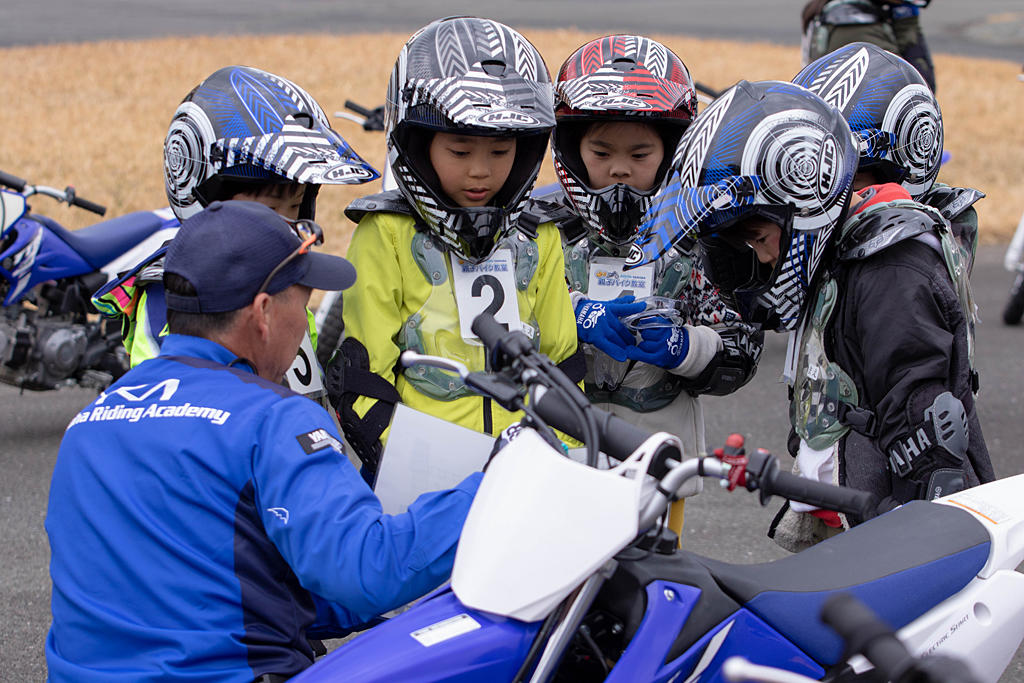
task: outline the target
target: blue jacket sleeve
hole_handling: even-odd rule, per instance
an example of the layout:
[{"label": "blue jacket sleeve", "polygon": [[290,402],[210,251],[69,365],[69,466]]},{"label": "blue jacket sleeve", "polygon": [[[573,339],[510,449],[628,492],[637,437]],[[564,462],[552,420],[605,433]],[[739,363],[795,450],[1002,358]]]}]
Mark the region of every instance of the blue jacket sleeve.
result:
[{"label": "blue jacket sleeve", "polygon": [[338,605],[338,618],[350,617],[352,627],[417,598],[449,578],[459,535],[482,474],[473,473],[453,489],[421,495],[403,515],[385,515],[377,498],[342,452],[341,442],[327,413],[309,400],[296,395],[278,402],[264,423],[259,444],[254,447],[252,467],[257,503],[268,535],[306,589]]}]

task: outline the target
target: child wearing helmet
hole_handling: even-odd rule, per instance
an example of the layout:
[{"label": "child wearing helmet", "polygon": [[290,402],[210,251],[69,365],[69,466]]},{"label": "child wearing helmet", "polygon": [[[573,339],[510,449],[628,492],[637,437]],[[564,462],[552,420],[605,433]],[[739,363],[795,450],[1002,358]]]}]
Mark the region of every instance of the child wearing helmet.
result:
[{"label": "child wearing helmet", "polygon": [[[721,95],[697,118],[682,141],[667,183],[644,224],[636,264],[654,260],[686,235],[696,235],[706,250],[708,273],[745,317],[770,329],[791,332],[784,377],[790,387],[790,421],[796,435],[796,469],[802,476],[874,492],[886,507],[916,499],[931,499],[995,478],[974,404],[975,377],[969,361],[973,348],[973,310],[963,257],[948,223],[936,209],[914,201],[905,188],[894,183],[872,186],[856,195],[852,188],[859,158],[850,128],[838,110],[810,91],[788,82],[741,82]],[[783,507],[769,532],[781,546],[795,551],[861,521],[850,516],[795,505]]]},{"label": "child wearing helmet", "polygon": [[[314,220],[317,193],[321,184],[349,184],[367,182],[379,177],[331,127],[319,104],[301,87],[277,75],[247,66],[227,66],[214,72],[188,93],[174,113],[165,139],[163,164],[166,193],[174,216],[167,219],[172,226],[216,200],[247,199],[267,205],[290,221]],[[167,328],[162,279],[166,245],[93,294],[93,304],[104,314],[122,319],[122,337],[132,366],[157,355]],[[306,372],[288,372],[289,385],[298,392],[319,398],[325,394],[319,371],[314,371],[315,327],[303,342]],[[250,103],[257,100],[264,105],[258,116],[253,111]]]},{"label": "child wearing helmet", "polygon": [[859,167],[854,179],[854,190],[859,191],[870,185],[890,182],[902,185],[915,200],[938,209],[951,224],[971,267],[976,249],[978,232],[978,216],[972,205],[986,195],[976,189],[951,187],[936,181],[941,162],[944,138],[941,111],[934,95],[918,71],[906,60],[871,43],[855,42],[840,48],[808,64],[792,81],[804,86],[838,108],[861,143]]},{"label": "child wearing helmet", "polygon": [[562,248],[556,226],[520,220],[540,166],[554,120],[550,77],[538,50],[519,33],[498,22],[472,17],[454,17],[435,21],[414,34],[401,50],[389,83],[385,115],[388,159],[399,189],[355,200],[345,213],[358,223],[347,256],[361,274],[355,285],[344,293],[344,340],[328,369],[328,388],[351,446],[364,463],[364,475],[372,478],[395,404],[401,402],[415,409],[480,432],[495,434],[519,418],[470,391],[457,377],[427,366],[396,368],[399,355],[405,349],[456,359],[474,371],[485,368],[485,349],[469,328],[474,316],[487,309],[511,329],[521,329],[553,362],[564,363],[577,356],[576,329],[562,273]]},{"label": "child wearing helmet", "polygon": [[[703,419],[697,394],[726,394],[736,390],[754,375],[763,335],[741,322],[737,314],[726,306],[704,274],[693,241],[679,245],[645,268],[622,272],[642,218],[664,177],[680,137],[696,113],[695,89],[688,70],[678,56],[661,43],[642,36],[612,35],[593,40],[577,49],[562,65],[555,83],[556,125],[551,148],[561,189],[535,199],[538,207],[561,219],[565,236],[565,271],[575,309],[578,335],[587,357],[586,392],[593,403],[647,429],[679,434],[688,457],[704,454]],[[682,526],[682,505],[674,506],[672,527],[678,534]],[[698,480],[687,496],[700,491]]]}]

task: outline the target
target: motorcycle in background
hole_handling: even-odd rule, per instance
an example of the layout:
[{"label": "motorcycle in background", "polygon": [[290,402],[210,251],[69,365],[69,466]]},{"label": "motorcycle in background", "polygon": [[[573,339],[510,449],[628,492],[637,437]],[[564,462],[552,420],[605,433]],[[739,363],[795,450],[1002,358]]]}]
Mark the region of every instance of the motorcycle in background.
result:
[{"label": "motorcycle in background", "polygon": [[177,222],[170,210],[132,213],[72,231],[47,216],[32,211],[27,199],[39,194],[102,216],[106,208],[78,196],[71,185],[62,190],[32,183],[0,171],[0,382],[36,392],[74,385],[102,390],[129,368],[118,325],[101,317],[90,302],[90,295],[120,271],[132,265],[173,236]]}]

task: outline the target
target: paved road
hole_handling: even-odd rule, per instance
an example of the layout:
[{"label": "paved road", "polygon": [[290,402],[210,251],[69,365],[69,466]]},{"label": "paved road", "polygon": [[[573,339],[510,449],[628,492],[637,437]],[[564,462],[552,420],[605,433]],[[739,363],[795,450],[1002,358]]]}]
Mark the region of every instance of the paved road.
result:
[{"label": "paved road", "polygon": [[[411,31],[440,16],[469,13],[494,18],[519,27],[575,27],[594,32],[629,31],[644,33],[680,34],[793,44],[799,42],[798,17],[805,0],[561,0],[554,2],[546,0],[475,0],[471,3],[448,0],[374,0],[370,1],[338,0],[182,0],[5,0],[0,7],[0,46],[180,35],[253,33],[258,34],[316,32]],[[939,0],[924,11],[922,22],[934,50],[1024,62],[1024,8],[1019,0]]]},{"label": "paved road", "polygon": [[[41,649],[49,618],[48,548],[43,527],[48,484],[63,427],[94,395],[83,390],[21,395],[12,388],[0,387],[0,473],[0,548],[4,549],[0,566],[0,681],[41,681],[46,674]],[[989,447],[1000,476],[1024,472],[1024,420],[1020,419],[1024,391],[1024,328],[1004,328],[999,319],[1010,278],[1001,268],[1002,247],[982,247],[972,279],[984,321],[978,332],[978,364],[982,379],[979,410]],[[718,559],[742,563],[766,561],[785,555],[763,535],[777,504],[761,509],[753,496],[741,492],[727,493],[713,487],[688,503],[685,542],[690,549]],[[788,425],[784,389],[775,381],[786,348],[780,335],[771,336],[756,378],[735,396],[705,399],[709,443],[717,443],[734,430],[747,434],[749,443],[782,452]],[[1024,681],[1024,659],[1020,653],[1004,681]]]}]

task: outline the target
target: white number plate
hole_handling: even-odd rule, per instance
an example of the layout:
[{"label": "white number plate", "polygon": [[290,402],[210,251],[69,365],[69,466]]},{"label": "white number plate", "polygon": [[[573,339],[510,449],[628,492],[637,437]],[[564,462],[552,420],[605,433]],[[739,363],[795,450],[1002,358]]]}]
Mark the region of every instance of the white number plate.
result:
[{"label": "white number plate", "polygon": [[491,313],[500,324],[511,330],[519,330],[523,327],[519,314],[517,294],[514,278],[514,267],[511,250],[501,249],[485,262],[473,264],[453,256],[452,263],[454,287],[459,314],[461,335],[464,339],[473,340],[478,339],[470,328],[475,317],[485,311]]}]

